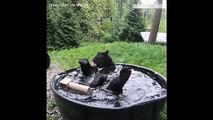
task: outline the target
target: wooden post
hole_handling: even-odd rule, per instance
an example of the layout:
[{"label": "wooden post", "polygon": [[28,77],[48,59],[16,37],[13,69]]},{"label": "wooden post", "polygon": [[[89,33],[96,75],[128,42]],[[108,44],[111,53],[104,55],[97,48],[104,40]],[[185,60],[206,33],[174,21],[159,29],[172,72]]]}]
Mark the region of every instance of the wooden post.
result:
[{"label": "wooden post", "polygon": [[133,8],[136,9],[156,9],[155,12],[154,17],[152,22],[151,31],[148,39],[148,43],[154,44],[156,41],[157,36],[159,28],[161,17],[161,15],[163,6],[162,2],[163,4],[163,0],[157,0],[158,4],[154,3],[156,4],[133,4]]},{"label": "wooden post", "polygon": [[[153,20],[153,24],[152,25],[150,34],[148,42],[151,44],[154,44],[156,41],[156,39],[159,28],[161,18],[162,8],[156,8]],[[162,0],[157,0],[158,2],[158,4],[162,4]]]},{"label": "wooden post", "polygon": [[146,16],[147,16],[146,12],[144,12],[144,23],[145,25]]}]

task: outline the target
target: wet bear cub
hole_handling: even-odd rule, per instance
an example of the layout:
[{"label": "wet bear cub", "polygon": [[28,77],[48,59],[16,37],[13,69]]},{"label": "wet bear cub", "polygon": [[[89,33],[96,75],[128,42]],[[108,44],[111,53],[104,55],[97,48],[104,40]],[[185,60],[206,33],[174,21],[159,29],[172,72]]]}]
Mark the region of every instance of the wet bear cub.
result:
[{"label": "wet bear cub", "polygon": [[97,74],[96,72],[96,74],[93,81],[91,82],[89,86],[95,88],[99,86],[102,86],[103,84],[107,79],[107,74],[102,74],[98,72]]},{"label": "wet bear cub", "polygon": [[115,69],[116,68],[114,63],[112,59],[109,55],[109,51],[108,50],[104,52],[98,52],[96,56],[94,57],[92,61],[93,61],[93,64],[99,68],[102,68],[99,72],[103,74],[109,74],[109,73],[114,71]]},{"label": "wet bear cub", "polygon": [[117,94],[121,94],[123,90],[122,89],[125,84],[129,78],[131,74],[131,69],[127,67],[123,67],[120,71],[120,73],[118,77],[113,78],[109,84],[106,89],[110,90],[116,93]]},{"label": "wet bear cub", "polygon": [[90,64],[88,59],[84,58],[82,60],[81,58],[78,62],[80,65],[80,67],[83,73],[83,75],[88,76],[92,74],[97,72],[98,70],[98,68],[96,67],[91,66],[91,64]]},{"label": "wet bear cub", "polygon": [[109,51],[108,50],[104,52],[98,52],[96,56],[94,57],[92,61],[93,61],[93,65],[99,68],[101,68],[101,70],[96,73],[96,74],[93,81],[90,83],[90,87],[97,87],[103,85],[103,84],[107,79],[107,77],[109,73],[114,71],[115,69],[116,68],[114,63],[112,59],[109,55]]}]

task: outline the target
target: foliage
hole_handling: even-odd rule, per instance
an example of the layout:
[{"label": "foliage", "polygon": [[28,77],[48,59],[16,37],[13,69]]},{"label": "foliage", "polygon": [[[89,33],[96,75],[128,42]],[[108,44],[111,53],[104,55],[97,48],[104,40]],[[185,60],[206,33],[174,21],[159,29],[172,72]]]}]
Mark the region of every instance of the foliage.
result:
[{"label": "foliage", "polygon": [[[76,9],[75,7],[66,7],[61,5],[63,4],[56,4],[58,3],[53,1],[53,3],[52,4],[48,4],[47,11],[48,12],[47,17],[47,47],[49,50],[64,49],[72,47],[78,47],[80,43],[81,37],[82,37],[81,34],[80,24],[79,20],[80,20],[77,16],[78,12],[73,12],[77,10]],[[71,4],[71,2],[67,0],[64,0],[64,4]]]},{"label": "foliage", "polygon": [[126,19],[127,19],[126,21],[127,25],[126,23],[125,27],[120,35],[120,39],[126,41],[139,42],[143,42],[143,40],[140,34],[140,32],[141,32],[145,31],[145,27],[142,11],[139,9],[134,9],[130,11]]},{"label": "foliage", "polygon": [[[48,0],[47,7],[47,46],[48,50],[54,50],[67,49],[80,46],[83,44],[102,41],[107,43],[108,42],[124,41],[131,42],[139,42],[143,41],[140,32],[145,31],[145,27],[147,26],[151,27],[152,19],[154,10],[147,11],[146,22],[144,16],[144,10],[142,13],[141,9],[132,9],[132,4],[139,0],[84,0]],[[162,18],[159,30],[161,32],[166,32],[166,19]]]}]

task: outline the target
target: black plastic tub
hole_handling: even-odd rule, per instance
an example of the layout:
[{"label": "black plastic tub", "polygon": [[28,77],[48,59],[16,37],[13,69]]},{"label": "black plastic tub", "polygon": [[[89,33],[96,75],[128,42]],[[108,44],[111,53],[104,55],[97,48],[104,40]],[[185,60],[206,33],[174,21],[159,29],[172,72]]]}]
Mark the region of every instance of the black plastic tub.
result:
[{"label": "black plastic tub", "polygon": [[[70,72],[74,71],[79,68],[74,68],[69,70],[68,70],[55,76],[51,82],[51,88],[54,94],[55,101],[64,120],[155,120],[159,117],[160,111],[164,108],[166,100],[166,94],[155,99],[130,106],[127,107],[103,108],[95,106],[91,106],[83,104],[82,103],[75,100],[72,100],[68,99],[60,94],[58,92],[56,89],[60,80],[64,77]],[[118,65],[125,65],[131,67],[131,68],[142,72],[151,77],[157,82],[159,83],[161,87],[166,89],[166,80],[163,76],[156,72],[150,69],[145,67],[132,65],[128,64],[115,64]]]}]

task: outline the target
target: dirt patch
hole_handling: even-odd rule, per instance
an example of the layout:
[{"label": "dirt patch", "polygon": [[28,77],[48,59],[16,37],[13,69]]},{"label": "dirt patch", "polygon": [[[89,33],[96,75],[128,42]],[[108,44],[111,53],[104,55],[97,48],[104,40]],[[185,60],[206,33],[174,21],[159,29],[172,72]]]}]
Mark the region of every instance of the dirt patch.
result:
[{"label": "dirt patch", "polygon": [[60,73],[64,71],[60,66],[61,65],[55,64],[51,64],[49,68],[47,70],[47,87],[46,85],[47,91],[46,90],[47,94],[47,105],[46,110],[47,108],[46,112],[47,110],[46,116],[47,114],[47,120],[63,120],[59,112],[58,108],[55,103],[53,94],[50,87],[50,82],[55,75]]}]

